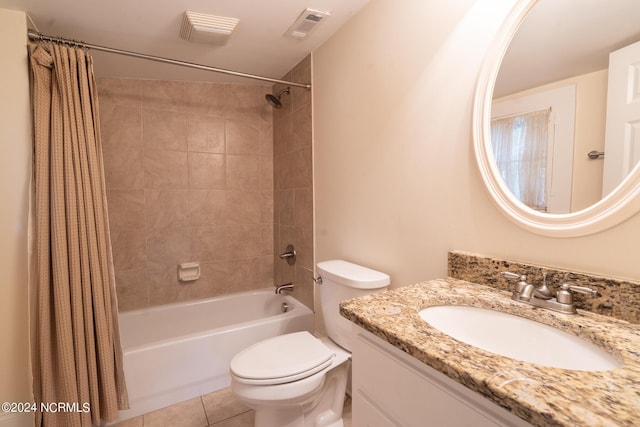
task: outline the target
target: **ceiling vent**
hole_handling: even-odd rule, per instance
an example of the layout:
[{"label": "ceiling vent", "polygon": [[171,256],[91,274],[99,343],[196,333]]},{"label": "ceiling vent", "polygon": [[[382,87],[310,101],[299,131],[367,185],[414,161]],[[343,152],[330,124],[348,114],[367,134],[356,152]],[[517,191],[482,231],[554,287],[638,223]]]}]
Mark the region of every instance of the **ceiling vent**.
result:
[{"label": "ceiling vent", "polygon": [[320,23],[330,16],[329,12],[320,11],[312,9],[305,9],[299,16],[293,24],[287,31],[284,36],[290,38],[301,40],[305,39]]},{"label": "ceiling vent", "polygon": [[198,43],[204,43],[219,46],[225,45],[239,21],[238,19],[218,16],[189,11],[185,11],[180,33],[180,37],[188,41]]}]

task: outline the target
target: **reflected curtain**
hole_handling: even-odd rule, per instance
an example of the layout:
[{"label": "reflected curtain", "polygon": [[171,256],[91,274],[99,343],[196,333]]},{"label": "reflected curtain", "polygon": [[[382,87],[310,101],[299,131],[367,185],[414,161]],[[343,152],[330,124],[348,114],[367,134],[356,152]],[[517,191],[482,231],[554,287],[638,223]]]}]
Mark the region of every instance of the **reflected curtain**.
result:
[{"label": "reflected curtain", "polygon": [[505,183],[516,198],[526,205],[536,210],[547,211],[547,157],[549,141],[548,131],[551,111],[547,109],[539,111],[520,115],[494,119],[491,122],[491,140],[497,166]]},{"label": "reflected curtain", "polygon": [[29,45],[32,85],[32,96],[34,127],[34,173],[32,190],[31,227],[30,285],[31,305],[30,310],[31,348],[34,396],[36,405],[62,402],[67,406],[62,410],[36,412],[36,426],[59,427],[88,426],[117,418],[118,410],[129,407],[124,377],[118,324],[113,265],[109,233],[95,83],[92,59],[83,49],[56,45]]}]

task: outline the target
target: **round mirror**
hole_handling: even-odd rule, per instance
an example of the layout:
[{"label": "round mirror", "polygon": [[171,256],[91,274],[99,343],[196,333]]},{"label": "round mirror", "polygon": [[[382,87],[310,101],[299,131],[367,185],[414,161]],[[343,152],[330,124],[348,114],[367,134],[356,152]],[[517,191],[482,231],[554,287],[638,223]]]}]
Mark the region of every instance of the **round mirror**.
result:
[{"label": "round mirror", "polygon": [[507,217],[528,230],[549,236],[576,236],[594,233],[618,224],[640,210],[640,110],[640,28],[636,25],[640,12],[640,1],[634,0],[520,0],[505,21],[489,51],[479,77],[474,107],[474,146],[481,175],[494,202]]}]

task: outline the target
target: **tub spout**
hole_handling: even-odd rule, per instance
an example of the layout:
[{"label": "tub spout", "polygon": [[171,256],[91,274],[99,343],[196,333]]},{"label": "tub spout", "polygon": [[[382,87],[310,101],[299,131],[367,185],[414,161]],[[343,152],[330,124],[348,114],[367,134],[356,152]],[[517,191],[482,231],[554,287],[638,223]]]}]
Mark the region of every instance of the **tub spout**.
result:
[{"label": "tub spout", "polygon": [[277,294],[282,294],[283,291],[289,291],[289,292],[293,291],[294,287],[293,283],[287,283],[276,287],[275,292]]}]

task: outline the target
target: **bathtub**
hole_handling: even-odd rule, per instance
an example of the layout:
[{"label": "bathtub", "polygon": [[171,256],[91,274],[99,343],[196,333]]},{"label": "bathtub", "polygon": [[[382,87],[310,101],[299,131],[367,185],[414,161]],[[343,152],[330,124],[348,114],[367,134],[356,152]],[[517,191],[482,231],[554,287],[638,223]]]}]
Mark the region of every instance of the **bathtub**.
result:
[{"label": "bathtub", "polygon": [[[126,380],[131,408],[120,412],[119,421],[142,414],[230,386],[229,365],[234,355],[249,345],[269,337],[302,330],[313,331],[313,312],[291,296],[275,294],[273,288],[240,293],[218,297],[122,312],[119,317]],[[283,303],[288,308],[283,313]]]}]

